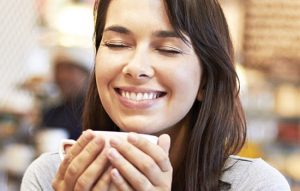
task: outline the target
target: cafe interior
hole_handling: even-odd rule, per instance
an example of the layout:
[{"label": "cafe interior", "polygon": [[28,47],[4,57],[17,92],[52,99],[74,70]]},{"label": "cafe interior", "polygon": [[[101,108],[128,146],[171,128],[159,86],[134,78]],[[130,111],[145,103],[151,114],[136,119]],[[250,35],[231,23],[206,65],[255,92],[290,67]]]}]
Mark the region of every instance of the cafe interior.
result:
[{"label": "cafe interior", "polygon": [[[0,77],[0,191],[19,191],[23,174],[30,163],[43,152],[57,151],[61,139],[68,138],[68,132],[62,128],[47,128],[41,125],[41,117],[43,109],[47,108],[57,100],[60,94],[53,81],[53,57],[58,47],[78,48],[78,50],[89,49],[91,53],[84,56],[94,56],[93,43],[93,31],[94,23],[93,12],[94,0],[16,0],[12,1],[0,1]],[[247,140],[239,155],[245,157],[262,158],[277,169],[286,177],[293,191],[300,190],[300,27],[300,1],[290,0],[220,0],[224,12],[228,23],[235,50],[235,64],[240,82],[240,95],[247,119]]]}]

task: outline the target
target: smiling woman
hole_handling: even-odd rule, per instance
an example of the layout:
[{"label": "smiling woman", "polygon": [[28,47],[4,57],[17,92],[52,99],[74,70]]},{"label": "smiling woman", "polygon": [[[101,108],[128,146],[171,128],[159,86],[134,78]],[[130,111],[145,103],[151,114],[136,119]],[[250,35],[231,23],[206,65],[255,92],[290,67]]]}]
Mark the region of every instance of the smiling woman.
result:
[{"label": "smiling woman", "polygon": [[[61,163],[57,153],[43,155],[30,166],[23,179],[22,190],[40,190],[110,190],[183,190],[187,191],[244,190],[289,190],[289,185],[280,173],[260,159],[249,159],[232,156],[243,147],[246,134],[246,125],[239,99],[238,79],[233,64],[232,46],[225,18],[217,0],[111,0],[100,0],[96,6],[95,47],[97,51],[95,68],[86,99],[83,125],[86,130],[68,152]],[[109,141],[110,146],[106,145],[103,137],[95,135],[86,129],[130,132],[127,140],[113,138]],[[139,133],[159,136],[157,146],[143,138]],[[40,172],[49,172],[48,177],[40,177]]]},{"label": "smiling woman", "polygon": [[[124,131],[131,131],[143,133],[158,134],[173,126],[185,117],[192,106],[198,93],[202,71],[200,63],[197,56],[192,48],[190,40],[184,42],[174,30],[170,24],[164,8],[164,4],[160,1],[112,1],[107,11],[107,18],[105,23],[103,35],[97,52],[95,73],[98,91],[102,105],[110,117],[118,127]],[[144,94],[153,99],[141,99]],[[126,10],[118,11],[123,7],[127,6]],[[115,14],[116,10],[120,14]]]}]

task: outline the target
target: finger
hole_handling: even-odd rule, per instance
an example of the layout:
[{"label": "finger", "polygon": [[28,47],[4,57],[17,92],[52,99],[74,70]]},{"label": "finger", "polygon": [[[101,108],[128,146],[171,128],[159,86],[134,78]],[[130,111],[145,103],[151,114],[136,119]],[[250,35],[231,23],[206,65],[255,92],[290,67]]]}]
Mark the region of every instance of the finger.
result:
[{"label": "finger", "polygon": [[64,159],[60,165],[55,178],[58,180],[64,179],[65,173],[69,165],[72,161],[75,156],[93,139],[93,135],[91,130],[88,130],[84,132],[83,133],[79,138],[77,142],[69,149],[64,158]]},{"label": "finger", "polygon": [[56,190],[58,190],[58,188],[62,182],[64,178],[65,174],[66,171],[68,167],[72,160],[72,159],[71,155],[66,155],[64,158],[64,159],[60,165],[58,170],[52,182],[52,187]]},{"label": "finger", "polygon": [[108,191],[109,189],[110,184],[111,180],[111,178],[110,173],[112,169],[111,165],[103,174],[98,180],[94,187],[93,186],[92,191]]},{"label": "finger", "polygon": [[86,130],[88,131],[84,131],[83,133],[79,138],[75,144],[73,145],[72,146],[67,153],[68,154],[72,155],[73,156],[77,156],[85,147],[94,137],[94,135],[92,131],[93,130]]},{"label": "finger", "polygon": [[128,180],[127,181],[132,187],[135,190],[143,191],[144,190],[150,190],[154,187],[153,186],[149,180],[138,170],[121,155],[116,149],[112,148],[110,148],[108,153],[108,157],[113,166],[118,169],[118,170],[124,179]]},{"label": "finger", "polygon": [[162,146],[158,146],[154,144],[153,144],[149,141],[136,133],[129,133],[128,138],[128,142],[129,142],[151,157],[158,165],[163,172],[172,171],[172,167],[168,154],[169,153],[165,151],[168,151],[170,146],[170,139],[168,135],[162,135],[159,139],[159,144]]},{"label": "finger", "polygon": [[111,174],[112,186],[113,190],[114,188],[118,188],[115,190],[127,191],[131,191],[133,190],[123,177],[121,175],[117,169],[115,168],[111,170]]},{"label": "finger", "polygon": [[171,143],[170,136],[166,134],[162,134],[164,135],[159,136],[158,144],[165,152],[169,154],[170,147]]},{"label": "finger", "polygon": [[124,190],[119,190],[116,185],[111,182],[109,187],[108,191],[122,191]]},{"label": "finger", "polygon": [[85,170],[94,160],[97,156],[102,150],[104,146],[105,142],[104,138],[100,136],[97,136],[91,141],[86,146],[72,161],[68,167],[65,174],[64,180],[70,185],[75,185],[76,182],[76,188],[79,188],[79,190],[83,190],[87,189],[87,186],[89,186],[90,181],[94,182],[96,177],[84,177],[77,180],[82,174]]},{"label": "finger", "polygon": [[160,168],[156,162],[150,156],[146,154],[138,148],[131,144],[125,141],[121,141],[117,139],[112,138],[110,142],[112,146],[116,148],[120,153],[121,155],[125,157],[127,161],[128,161],[147,177],[151,182],[152,184],[156,185],[160,184],[163,180],[164,179],[160,176],[157,175],[162,174],[162,172]]},{"label": "finger", "polygon": [[[79,182],[85,183],[85,188],[88,190],[90,190],[95,182],[97,181],[109,166],[109,164],[107,156],[107,148],[104,148],[103,150],[96,158],[86,169],[81,175],[78,179],[78,183]],[[89,180],[91,181],[84,181],[86,180],[90,179]]]}]

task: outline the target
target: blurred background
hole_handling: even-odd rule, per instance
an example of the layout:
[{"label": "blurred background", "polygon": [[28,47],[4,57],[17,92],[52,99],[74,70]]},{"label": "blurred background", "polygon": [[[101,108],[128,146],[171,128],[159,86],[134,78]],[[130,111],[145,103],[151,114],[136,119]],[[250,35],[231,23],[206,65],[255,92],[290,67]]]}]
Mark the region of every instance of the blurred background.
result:
[{"label": "blurred background", "polygon": [[[94,61],[93,36],[93,0],[0,0],[0,99],[0,191],[12,191],[19,190],[21,178],[26,168],[40,153],[48,151],[57,151],[58,145],[62,138],[77,138],[81,132],[80,118],[84,93],[86,89],[86,82]],[[260,157],[269,162],[286,176],[294,191],[300,190],[300,60],[300,1],[294,0],[220,0],[227,18],[235,48],[237,70],[240,78],[242,102],[246,113],[248,128],[248,137],[247,142],[240,155],[248,157]]]}]

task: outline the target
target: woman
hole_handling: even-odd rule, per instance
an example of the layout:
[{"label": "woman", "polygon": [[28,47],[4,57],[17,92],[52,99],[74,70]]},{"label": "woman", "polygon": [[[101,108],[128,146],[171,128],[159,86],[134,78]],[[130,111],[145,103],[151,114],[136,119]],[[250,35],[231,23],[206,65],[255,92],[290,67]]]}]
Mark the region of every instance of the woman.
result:
[{"label": "woman", "polygon": [[[110,141],[111,148],[106,149],[103,138],[93,136],[92,131],[86,131],[70,149],[61,164],[56,153],[43,155],[30,166],[23,179],[22,189],[38,187],[44,189],[65,190],[186,190],[190,191],[239,190],[289,190],[289,186],[282,175],[260,159],[247,159],[231,156],[239,151],[244,143],[246,131],[245,121],[238,95],[237,77],[233,64],[233,51],[225,18],[217,0],[105,0],[101,0],[96,6],[95,46],[97,50],[95,72],[91,81],[88,95],[86,101],[83,125],[85,129],[134,132],[129,134],[128,142],[116,139]],[[153,134],[159,136],[158,145],[150,144],[137,133]],[[46,178],[38,175],[46,171]]]}]

